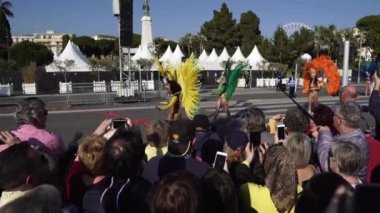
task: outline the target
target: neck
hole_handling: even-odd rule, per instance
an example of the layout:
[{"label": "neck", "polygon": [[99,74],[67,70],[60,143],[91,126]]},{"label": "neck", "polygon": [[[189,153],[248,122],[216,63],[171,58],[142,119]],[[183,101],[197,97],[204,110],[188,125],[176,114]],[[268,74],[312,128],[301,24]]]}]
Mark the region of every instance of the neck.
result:
[{"label": "neck", "polygon": [[339,129],[339,132],[342,136],[343,135],[350,133],[355,130],[355,128],[347,127],[343,127]]},{"label": "neck", "polygon": [[105,176],[103,175],[101,176],[96,176],[93,180],[93,184],[99,183],[100,181],[104,179]]},{"label": "neck", "polygon": [[358,177],[344,174],[338,172],[339,175],[343,177],[346,181],[352,185],[356,185],[360,183]]}]

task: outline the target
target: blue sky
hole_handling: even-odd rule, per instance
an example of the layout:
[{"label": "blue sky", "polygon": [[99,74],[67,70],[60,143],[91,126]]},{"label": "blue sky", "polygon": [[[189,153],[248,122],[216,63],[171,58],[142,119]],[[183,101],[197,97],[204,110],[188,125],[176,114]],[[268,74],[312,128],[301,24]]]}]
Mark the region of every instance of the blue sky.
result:
[{"label": "blue sky", "polygon": [[[117,20],[112,14],[112,0],[7,0],[13,3],[14,18],[10,19],[13,35],[30,34],[36,32],[44,32],[51,29],[60,32],[74,33],[78,35],[89,35],[98,34],[117,35]],[[353,27],[358,19],[367,15],[380,15],[379,0],[255,0],[225,0],[235,19],[239,20],[241,13],[251,10],[260,18],[260,29],[265,37],[271,37],[277,26],[292,22],[302,22],[310,26],[335,24],[339,29]],[[151,15],[153,22],[153,36],[176,40],[188,33],[198,33],[202,24],[212,18],[214,10],[219,10],[223,0],[150,0]],[[140,34],[141,30],[142,4],[144,0],[134,0],[134,32]]]}]

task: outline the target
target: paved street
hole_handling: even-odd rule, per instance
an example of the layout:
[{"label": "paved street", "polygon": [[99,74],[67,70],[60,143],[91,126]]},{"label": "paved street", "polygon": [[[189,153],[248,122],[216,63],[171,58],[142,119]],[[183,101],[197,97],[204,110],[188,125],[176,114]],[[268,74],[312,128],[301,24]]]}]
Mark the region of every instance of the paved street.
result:
[{"label": "paved street", "polygon": [[[69,141],[76,131],[81,131],[85,135],[94,130],[99,122],[108,117],[114,118],[123,117],[132,117],[134,124],[144,125],[149,121],[155,119],[164,119],[166,115],[166,111],[158,111],[153,108],[158,104],[158,100],[140,103],[120,104],[115,104],[111,106],[91,106],[79,107],[68,110],[65,104],[65,98],[61,95],[53,95],[49,96],[41,96],[42,99],[47,102],[49,113],[47,125],[49,129],[60,134],[65,141]],[[262,109],[267,117],[280,113],[285,113],[288,108],[296,106],[295,104],[281,92],[277,92],[272,88],[264,88],[242,89],[238,88],[234,97],[230,102],[230,108],[232,116],[238,116],[241,111],[254,106]],[[0,97],[0,130],[9,130],[15,128],[16,124],[12,117],[15,105],[22,97]],[[210,95],[211,91],[207,90],[202,93],[202,101],[200,105],[200,112],[212,116],[215,108],[215,96]],[[328,105],[332,105],[338,102],[338,97],[333,97],[324,95],[319,98],[321,102]],[[307,98],[301,94],[299,88],[297,98],[294,99],[302,105],[307,102]],[[359,96],[358,102],[364,105],[368,104],[368,97],[363,96]],[[220,113],[221,117],[225,116],[225,113]]]}]

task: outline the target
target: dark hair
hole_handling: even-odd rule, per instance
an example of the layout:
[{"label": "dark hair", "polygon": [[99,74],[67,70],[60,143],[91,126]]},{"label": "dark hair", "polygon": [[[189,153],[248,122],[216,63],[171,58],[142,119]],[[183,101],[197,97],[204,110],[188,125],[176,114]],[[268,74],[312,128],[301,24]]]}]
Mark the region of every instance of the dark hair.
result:
[{"label": "dark hair", "polygon": [[145,147],[142,140],[140,133],[130,129],[118,129],[115,133],[108,141],[105,147],[104,152],[104,163],[105,169],[107,174],[113,176],[117,178],[128,178],[136,176],[141,172],[142,166],[142,162],[145,155],[144,151]]},{"label": "dark hair", "polygon": [[292,132],[299,132],[303,133],[307,131],[310,121],[308,116],[300,109],[298,107],[294,107],[289,109],[288,109],[285,115],[284,123],[288,130]]},{"label": "dark hair", "polygon": [[18,124],[36,124],[34,123],[38,121],[38,116],[42,114],[47,114],[47,112],[45,108],[45,103],[40,99],[36,97],[30,97],[22,100],[18,103],[14,116],[15,119]]},{"label": "dark hair", "polygon": [[325,212],[326,209],[334,195],[336,191],[339,186],[343,186],[349,188],[350,186],[348,182],[343,179],[340,175],[333,173],[329,172],[327,173],[322,173],[314,176],[307,182],[303,188],[303,191],[298,200],[295,207],[295,213],[310,212],[310,213]]},{"label": "dark hair", "polygon": [[37,185],[46,181],[50,177],[48,174],[49,172],[48,163],[45,157],[39,152],[33,149],[26,141],[22,143],[16,144],[1,152],[0,153],[0,187],[6,190],[9,190],[23,185],[26,183],[26,179],[29,175],[31,180],[33,185]]},{"label": "dark hair", "polygon": [[250,108],[246,113],[245,119],[246,125],[246,129],[250,131],[263,131],[266,129],[265,124],[265,116],[262,110],[258,108]]},{"label": "dark hair", "polygon": [[333,124],[333,119],[334,113],[332,109],[326,105],[317,103],[315,104],[313,104],[311,110],[313,113],[313,121],[314,121],[316,125],[328,126],[333,133],[336,134],[337,132]]},{"label": "dark hair", "polygon": [[181,212],[184,213],[196,213],[201,212],[202,208],[201,201],[201,196],[199,190],[199,184],[197,179],[194,175],[189,172],[185,171],[178,171],[167,175],[158,183],[153,193],[153,204],[154,212],[157,213]]},{"label": "dark hair", "polygon": [[190,151],[191,141],[194,139],[195,135],[195,129],[193,124],[190,120],[186,119],[179,119],[181,120],[174,121],[171,123],[168,131],[168,152],[173,155],[183,155],[189,152]]},{"label": "dark hair", "polygon": [[231,213],[238,212],[238,199],[236,190],[233,182],[229,174],[224,171],[220,171],[215,169],[211,169],[203,176],[200,182],[204,198],[205,198],[204,207],[205,212]]},{"label": "dark hair", "polygon": [[179,84],[177,82],[173,81],[168,81],[169,87],[170,90],[172,94],[174,94],[180,92],[181,92],[181,88]]},{"label": "dark hair", "polygon": [[148,126],[146,129],[146,139],[148,144],[155,147],[160,148],[166,145],[167,144],[167,140],[168,124],[167,126],[164,122],[157,120],[159,121],[154,121],[148,125]]}]

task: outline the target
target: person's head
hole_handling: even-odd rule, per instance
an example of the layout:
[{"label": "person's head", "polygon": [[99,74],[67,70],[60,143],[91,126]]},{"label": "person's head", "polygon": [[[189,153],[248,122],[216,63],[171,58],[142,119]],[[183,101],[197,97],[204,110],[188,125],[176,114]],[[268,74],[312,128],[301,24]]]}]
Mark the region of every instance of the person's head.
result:
[{"label": "person's head", "polygon": [[355,102],[357,98],[357,89],[355,85],[350,84],[345,86],[344,86],[342,90],[339,95],[340,99],[340,102],[343,103],[351,102]]},{"label": "person's head", "polygon": [[263,131],[266,129],[265,124],[265,116],[262,110],[254,107],[255,108],[251,108],[246,112],[245,119],[245,125],[246,130],[251,131]]},{"label": "person's head", "polygon": [[349,188],[350,186],[347,181],[344,180],[340,175],[333,173],[327,172],[329,173],[324,173],[318,174],[312,177],[307,184],[303,187],[303,191],[298,200],[295,207],[295,213],[300,213],[307,212],[314,213],[325,212],[325,211],[331,200],[335,194],[336,190],[341,186]]},{"label": "person's head", "polygon": [[39,213],[45,213],[60,212],[62,211],[61,207],[62,207],[61,195],[59,191],[55,187],[51,185],[41,185],[36,187],[24,195],[5,205],[1,207],[0,213],[14,213],[18,212]]},{"label": "person's head", "polygon": [[330,167],[332,171],[337,173],[352,176],[357,176],[362,166],[363,161],[360,149],[358,146],[350,142],[340,142],[338,143],[334,143],[332,146],[331,150],[330,163]]},{"label": "person's head", "polygon": [[268,148],[264,156],[263,162],[263,166],[265,175],[265,183],[268,188],[270,192],[271,198],[276,208],[280,212],[286,212],[294,206],[297,193],[297,176],[295,164],[293,159],[285,146],[277,144],[278,145],[273,145]]},{"label": "person's head", "polygon": [[3,188],[5,190],[11,190],[17,188],[32,188],[42,183],[48,182],[50,175],[48,161],[42,153],[36,150],[30,146],[26,141],[22,143],[16,144],[1,152],[0,153],[0,188]]},{"label": "person's head", "polygon": [[210,123],[207,115],[202,114],[198,114],[196,115],[195,115],[192,121],[196,132],[206,132],[210,131]]},{"label": "person's head", "polygon": [[170,91],[171,94],[177,94],[175,93],[181,92],[181,88],[179,84],[175,81],[168,81],[168,87]]},{"label": "person's head", "polygon": [[333,126],[333,122],[334,112],[329,106],[322,104],[317,103],[313,105],[312,106],[311,110],[313,114],[313,120],[316,125],[323,126],[328,126],[332,131],[336,133],[335,127]]},{"label": "person's head", "polygon": [[181,119],[172,122],[169,127],[168,134],[168,153],[175,156],[184,156],[189,153],[191,152],[191,146],[193,142],[195,135],[195,129],[193,124],[190,120],[186,119]]},{"label": "person's head", "polygon": [[145,156],[145,146],[139,133],[130,129],[119,129],[108,141],[106,144],[103,157],[105,170],[107,174],[112,176],[116,178],[128,178],[137,176],[140,174],[142,167],[142,162]]},{"label": "person's head", "polygon": [[45,107],[45,103],[40,99],[36,97],[29,97],[31,98],[26,98],[20,101],[17,106],[14,115],[14,117],[16,121],[19,125],[26,124],[31,124],[39,128],[45,128],[47,115],[48,113],[47,109]]},{"label": "person's head", "polygon": [[232,130],[225,138],[226,143],[225,144],[225,151],[227,154],[227,161],[228,163],[237,162],[242,162],[245,158],[245,148],[249,140],[245,132],[238,130]]},{"label": "person's head", "polygon": [[202,208],[201,197],[199,189],[199,184],[197,179],[194,175],[189,172],[185,171],[177,171],[179,172],[174,172],[167,175],[158,183],[153,191],[153,208],[155,213],[181,212],[186,213],[196,213],[201,212]]},{"label": "person's head", "polygon": [[82,142],[79,146],[78,149],[77,155],[79,159],[80,162],[84,167],[91,175],[96,176],[104,174],[104,165],[103,167],[104,162],[103,157],[104,149],[106,145],[106,140],[104,137],[97,135],[92,134],[94,135],[87,136]]},{"label": "person's head", "polygon": [[157,120],[158,121],[154,121],[149,124],[146,129],[146,140],[149,145],[156,147],[162,147],[166,145],[167,143],[167,135],[168,127],[164,122]]},{"label": "person's head", "polygon": [[334,126],[340,133],[346,129],[349,128],[354,129],[359,127],[359,122],[361,118],[361,113],[360,109],[357,104],[356,104],[352,102],[347,102],[349,103],[344,103],[340,105],[337,105],[334,114],[334,118],[333,120]]},{"label": "person's head", "polygon": [[312,149],[311,146],[311,142],[309,138],[305,134],[301,133],[293,133],[287,137],[285,143],[284,143],[294,160],[295,165],[297,169],[306,167],[309,163],[311,156]]},{"label": "person's head", "polygon": [[215,169],[210,169],[202,178],[200,182],[201,183],[202,193],[205,199],[204,206],[205,212],[233,213],[238,211],[238,202],[237,193],[233,182],[229,174],[224,171],[220,171]]},{"label": "person's head", "polygon": [[307,131],[310,121],[308,116],[302,110],[297,107],[293,107],[293,108],[288,109],[285,115],[284,123],[288,132],[290,133],[293,132],[299,132],[303,133]]}]

